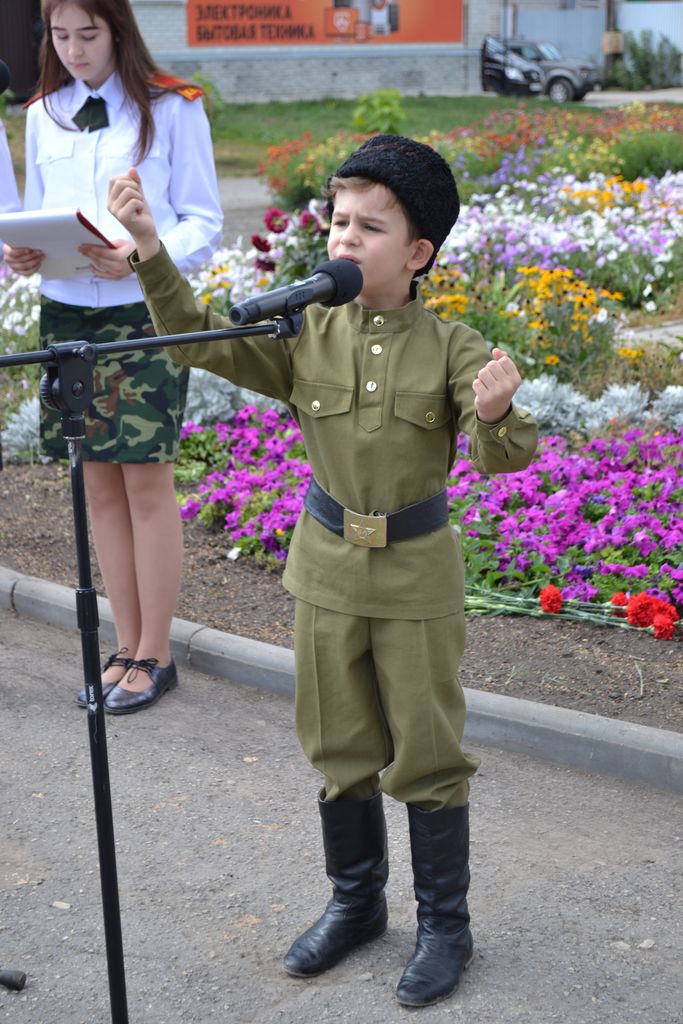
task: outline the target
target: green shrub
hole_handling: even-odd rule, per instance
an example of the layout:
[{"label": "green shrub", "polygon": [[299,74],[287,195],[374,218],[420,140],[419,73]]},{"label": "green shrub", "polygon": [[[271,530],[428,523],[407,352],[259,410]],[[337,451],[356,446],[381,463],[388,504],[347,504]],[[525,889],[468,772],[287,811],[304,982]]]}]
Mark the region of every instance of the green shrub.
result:
[{"label": "green shrub", "polygon": [[386,134],[399,134],[401,126],[405,119],[400,92],[396,89],[380,89],[370,93],[361,95],[352,117],[352,127],[354,131],[367,134],[379,133]]},{"label": "green shrub", "polygon": [[638,39],[632,32],[626,32],[624,38],[624,56],[616,61],[611,74],[606,84],[613,84],[629,90],[657,89],[680,85],[681,79],[681,51],[665,37],[661,35],[655,48],[652,30],[641,30]]},{"label": "green shrub", "polygon": [[614,142],[612,150],[614,161],[625,179],[633,181],[640,177],[644,178],[652,176],[660,178],[668,171],[675,173],[683,170],[683,136],[674,132],[643,132],[624,136]]}]

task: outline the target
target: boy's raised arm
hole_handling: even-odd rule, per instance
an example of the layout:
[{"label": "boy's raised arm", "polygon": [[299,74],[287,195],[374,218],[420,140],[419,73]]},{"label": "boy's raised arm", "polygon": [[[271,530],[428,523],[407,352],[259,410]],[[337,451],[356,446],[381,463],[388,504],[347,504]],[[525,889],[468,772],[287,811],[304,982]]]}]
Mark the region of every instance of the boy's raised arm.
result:
[{"label": "boy's raised arm", "polygon": [[126,174],[110,178],[107,205],[110,212],[123,226],[128,231],[136,245],[138,260],[143,261],[148,260],[158,253],[161,245],[152,213],[145,197],[138,171],[133,167]]}]

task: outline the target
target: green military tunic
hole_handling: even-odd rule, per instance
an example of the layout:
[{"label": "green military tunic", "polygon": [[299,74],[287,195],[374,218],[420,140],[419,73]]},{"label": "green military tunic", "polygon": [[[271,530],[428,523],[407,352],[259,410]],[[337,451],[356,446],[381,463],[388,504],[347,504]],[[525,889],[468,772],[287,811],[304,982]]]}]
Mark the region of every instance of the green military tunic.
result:
[{"label": "green military tunic", "polygon": [[[460,323],[447,322],[425,309],[419,296],[399,310],[367,310],[352,302],[332,310],[316,304],[305,309],[303,328],[296,338],[242,337],[170,348],[174,360],[210,370],[237,384],[284,402],[302,429],[309,461],[320,485],[347,508],[361,514],[390,513],[443,490],[455,457],[458,432],[469,435],[471,460],[482,473],[514,472],[528,466],[537,445],[537,426],[531,414],[514,406],[503,421],[486,425],[475,416],[472,382],[491,356],[480,334]],[[477,762],[458,751],[465,710],[457,676],[463,636],[453,645],[454,619],[463,618],[464,572],[459,538],[449,526],[380,549],[355,545],[327,529],[304,510],[294,532],[283,580],[285,586],[308,610],[306,630],[313,630],[311,607],[342,616],[400,621],[399,634],[407,637],[417,623],[416,640],[407,642],[406,653],[422,643],[424,620],[442,620],[449,668],[438,667],[440,695],[419,693],[414,683],[419,666],[412,658],[409,679],[388,679],[401,671],[400,664],[374,674],[387,678],[374,702],[377,719],[371,740],[360,730],[352,761],[361,762],[360,750],[373,741],[378,749],[369,775],[344,769],[350,753],[341,744],[332,769],[328,743],[319,737],[345,735],[345,722],[338,701],[322,701],[318,686],[342,689],[359,658],[346,659],[337,639],[346,631],[325,615],[325,641],[313,643],[299,632],[304,610],[296,610],[297,716],[303,747],[325,776],[327,798],[364,796],[376,786],[375,776],[397,756],[390,720],[406,723],[425,713],[423,700],[439,704],[449,725],[430,747],[428,768],[419,747],[401,742],[402,764],[391,769],[406,780],[393,795],[432,807],[463,802],[463,780],[475,770]],[[163,250],[142,264],[133,260],[158,335],[195,332],[231,326],[228,320],[197,304],[190,288]],[[401,715],[386,705],[403,693]],[[356,720],[358,704],[346,709],[346,724]],[[426,659],[437,641],[433,632],[422,660]],[[450,783],[445,785],[440,765],[451,769]],[[431,779],[423,790],[414,788],[417,778]],[[435,778],[445,794],[434,798]],[[372,703],[363,707],[363,715],[372,715]],[[317,679],[315,693],[310,693],[311,678]],[[318,709],[310,721],[311,705]]]},{"label": "green military tunic", "polygon": [[[285,402],[303,431],[308,459],[320,485],[346,507],[360,513],[392,512],[431,496],[443,488],[456,454],[457,432],[469,434],[472,461],[482,473],[510,472],[526,468],[535,450],[538,430],[531,414],[515,407],[503,421],[491,427],[475,418],[472,380],[490,357],[481,335],[462,324],[442,321],[416,298],[403,308],[387,311],[367,310],[352,302],[329,310],[318,304],[306,309],[301,335],[292,339],[242,338],[170,348],[173,359],[209,370],[237,384]],[[299,599],[347,614],[412,619],[438,618],[463,608],[463,567],[458,539],[449,527],[380,549],[355,546],[329,531],[304,511],[293,534],[283,584]],[[199,305],[163,250],[154,259],[134,264],[158,334],[194,332],[232,326],[228,320]]]}]

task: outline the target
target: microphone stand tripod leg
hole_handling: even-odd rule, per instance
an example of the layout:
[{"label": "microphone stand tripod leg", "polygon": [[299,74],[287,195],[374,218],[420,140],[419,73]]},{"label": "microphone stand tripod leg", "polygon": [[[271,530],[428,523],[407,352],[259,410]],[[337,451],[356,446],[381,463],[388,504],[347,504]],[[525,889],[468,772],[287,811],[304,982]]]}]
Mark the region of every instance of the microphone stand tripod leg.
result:
[{"label": "microphone stand tripod leg", "polygon": [[[113,1024],[128,1024],[126,989],[111,796],[99,652],[97,594],[92,584],[84,482],[81,451],[81,436],[64,437],[68,443],[79,584],[76,590],[77,619],[80,630],[87,704],[87,714],[99,856],[105,937],[112,1018]],[[63,429],[73,430],[73,418],[62,416]]]},{"label": "microphone stand tripod leg", "polygon": [[99,651],[97,594],[92,584],[82,453],[82,441],[85,434],[84,411],[93,395],[93,373],[94,351],[92,346],[76,342],[50,346],[54,359],[47,367],[45,383],[41,382],[41,398],[61,412],[62,433],[68,447],[78,575],[76,594],[77,623],[80,631],[87,706],[87,713],[97,835],[112,1024],[128,1024],[128,1015],[113,820]]}]

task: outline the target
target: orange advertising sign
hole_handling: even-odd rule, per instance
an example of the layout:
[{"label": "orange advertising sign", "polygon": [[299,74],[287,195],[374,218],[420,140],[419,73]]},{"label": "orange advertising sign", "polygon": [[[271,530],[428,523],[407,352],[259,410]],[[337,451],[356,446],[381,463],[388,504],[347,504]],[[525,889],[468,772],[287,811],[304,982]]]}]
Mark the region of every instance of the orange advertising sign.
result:
[{"label": "orange advertising sign", "polygon": [[280,3],[258,2],[249,3],[217,2],[213,0],[187,0],[188,46],[306,45],[315,44],[410,43],[463,42],[463,0],[367,0],[292,0]]}]

